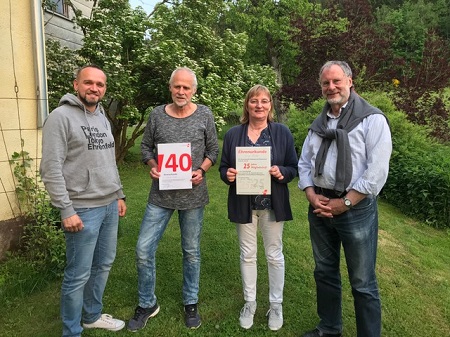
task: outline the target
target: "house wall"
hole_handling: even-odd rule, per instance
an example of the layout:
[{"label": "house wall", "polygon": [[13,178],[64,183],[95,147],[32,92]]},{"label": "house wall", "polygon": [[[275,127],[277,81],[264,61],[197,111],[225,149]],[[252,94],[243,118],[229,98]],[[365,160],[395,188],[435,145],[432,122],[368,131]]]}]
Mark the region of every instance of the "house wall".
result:
[{"label": "house wall", "polygon": [[[82,31],[78,28],[74,28],[74,24],[72,21],[74,14],[73,10],[69,7],[67,16],[62,15],[48,10],[44,11],[45,34],[47,39],[50,38],[59,41],[61,45],[65,46],[71,49],[77,49],[81,48],[83,36]],[[89,17],[91,13],[93,2],[84,0],[72,0],[74,7],[82,11],[84,16]]]},{"label": "house wall", "polygon": [[35,57],[32,24],[33,20],[32,15],[32,0],[24,1],[0,1],[0,44],[2,59],[0,65],[0,124],[0,259],[4,256],[4,252],[17,244],[17,233],[20,229],[20,212],[15,193],[16,184],[9,160],[14,152],[26,151],[33,160],[31,170],[37,170],[41,146],[41,135],[37,125],[38,106],[37,99],[37,86],[35,78],[35,67],[34,63]]},{"label": "house wall", "polygon": [[[70,48],[76,49],[81,47],[82,39],[82,34],[79,29],[75,29],[72,20],[73,12],[70,8],[68,18],[45,10],[41,10],[41,0],[4,1],[0,0],[0,48],[2,59],[0,63],[0,127],[0,261],[4,256],[6,251],[13,249],[18,246],[23,221],[15,191],[17,186],[13,171],[9,161],[14,153],[27,153],[32,160],[29,172],[33,175],[38,171],[41,153],[41,123],[47,112],[45,68],[45,54],[42,35],[35,32],[45,30],[45,37],[58,40],[64,45]],[[83,15],[89,17],[93,6],[93,1],[85,0],[72,0],[73,5],[82,11]]]}]

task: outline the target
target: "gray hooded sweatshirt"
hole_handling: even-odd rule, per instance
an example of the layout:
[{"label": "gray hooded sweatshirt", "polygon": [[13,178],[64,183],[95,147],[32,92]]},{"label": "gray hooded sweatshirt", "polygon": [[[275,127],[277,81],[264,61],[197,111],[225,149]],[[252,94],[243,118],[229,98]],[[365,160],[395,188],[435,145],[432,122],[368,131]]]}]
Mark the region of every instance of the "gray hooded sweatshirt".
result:
[{"label": "gray hooded sweatshirt", "polygon": [[75,208],[90,208],[104,206],[109,204],[116,199],[124,197],[115,159],[115,145],[109,122],[103,112],[100,104],[93,113],[89,112],[74,94],[65,94],[60,101],[59,106],[48,117],[43,126],[42,149],[42,158],[40,166],[40,174],[46,189],[50,195],[52,204],[60,210],[62,220],[76,214]]}]

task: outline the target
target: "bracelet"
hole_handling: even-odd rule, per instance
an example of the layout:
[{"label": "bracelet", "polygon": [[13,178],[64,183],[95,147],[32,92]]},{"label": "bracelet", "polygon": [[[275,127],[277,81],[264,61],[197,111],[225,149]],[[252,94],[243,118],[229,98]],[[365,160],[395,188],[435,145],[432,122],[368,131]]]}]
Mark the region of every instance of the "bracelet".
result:
[{"label": "bracelet", "polygon": [[196,170],[201,170],[202,174],[202,177],[204,177],[206,173],[206,171],[201,167],[200,167]]}]

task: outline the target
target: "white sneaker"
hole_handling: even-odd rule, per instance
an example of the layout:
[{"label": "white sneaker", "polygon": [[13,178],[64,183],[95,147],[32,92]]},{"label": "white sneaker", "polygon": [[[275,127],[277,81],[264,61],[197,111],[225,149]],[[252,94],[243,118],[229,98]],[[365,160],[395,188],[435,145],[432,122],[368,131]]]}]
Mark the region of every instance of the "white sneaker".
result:
[{"label": "white sneaker", "polygon": [[249,301],[251,302],[246,302],[243,308],[242,309],[241,308],[239,322],[240,320],[240,326],[245,329],[247,329],[251,328],[253,324],[253,320],[256,309],[257,303],[256,305],[256,301]]},{"label": "white sneaker", "polygon": [[112,331],[118,331],[125,327],[125,322],[121,320],[115,319],[110,315],[106,314],[102,314],[100,318],[96,321],[92,323],[83,323],[83,328],[87,329],[96,328],[104,329]]},{"label": "white sneaker", "polygon": [[282,327],[283,323],[282,304],[278,303],[272,303],[270,304],[270,308],[268,311],[266,315],[268,316],[268,325],[270,330],[275,331],[279,330]]}]

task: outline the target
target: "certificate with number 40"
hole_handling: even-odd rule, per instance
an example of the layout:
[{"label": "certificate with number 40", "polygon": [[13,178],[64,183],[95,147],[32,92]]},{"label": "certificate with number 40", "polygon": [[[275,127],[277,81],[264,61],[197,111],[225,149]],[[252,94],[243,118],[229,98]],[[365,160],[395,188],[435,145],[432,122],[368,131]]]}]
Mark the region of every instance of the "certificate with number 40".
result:
[{"label": "certificate with number 40", "polygon": [[162,190],[188,189],[192,189],[192,168],[191,147],[191,143],[167,143],[163,144],[158,144],[158,170],[161,174],[159,180],[159,189]]},{"label": "certificate with number 40", "polygon": [[236,186],[238,195],[271,195],[271,177],[269,171],[271,164],[271,147],[236,147],[236,169],[238,172],[236,176]]}]

